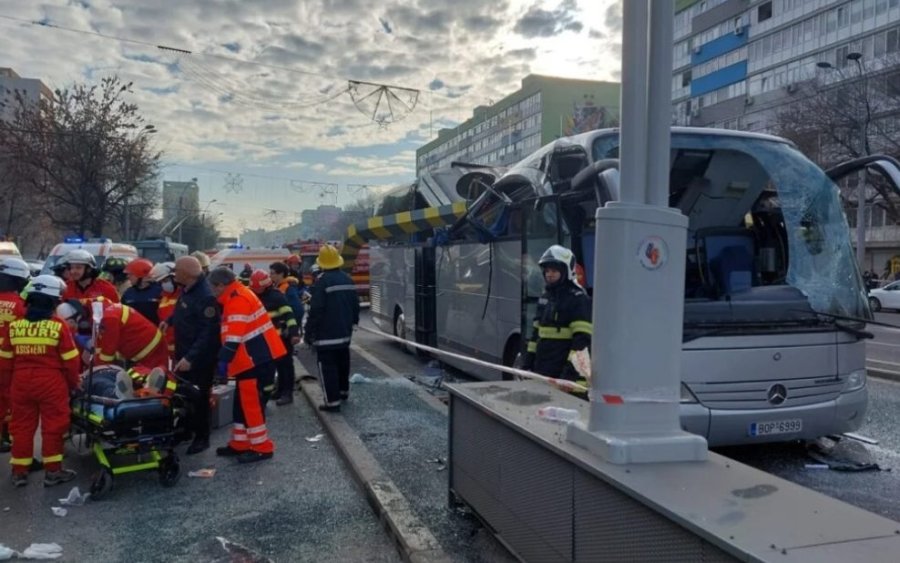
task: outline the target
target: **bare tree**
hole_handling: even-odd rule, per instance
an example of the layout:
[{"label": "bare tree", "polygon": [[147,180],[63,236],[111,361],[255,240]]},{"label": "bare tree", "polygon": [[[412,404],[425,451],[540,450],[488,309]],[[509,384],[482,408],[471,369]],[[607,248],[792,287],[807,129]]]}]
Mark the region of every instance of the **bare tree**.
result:
[{"label": "bare tree", "polygon": [[[70,89],[56,91],[54,99],[34,103],[21,92],[7,92],[3,104],[13,117],[0,121],[0,153],[18,165],[19,177],[40,197],[39,206],[55,226],[76,231],[80,235],[101,236],[115,218],[116,213],[154,177],[159,164],[160,153],[153,149],[150,138],[155,128],[145,122],[136,105],[126,101],[132,84],[124,84],[116,77],[102,79],[99,85],[76,84]],[[15,192],[18,198],[24,186]]]},{"label": "bare tree", "polygon": [[[839,61],[839,68],[823,62],[817,78],[798,84],[793,101],[778,112],[774,125],[774,133],[793,141],[803,153],[825,168],[853,158],[879,153],[900,156],[900,140],[896,135],[897,115],[900,111],[900,72],[876,74],[866,73],[861,62],[851,58],[848,66],[844,66],[847,61]],[[884,208],[891,223],[900,223],[900,210],[897,199],[885,181],[869,176],[868,183],[873,189],[866,191],[865,203]],[[844,181],[841,186],[840,195],[845,208],[855,208],[859,197],[857,188]]]}]

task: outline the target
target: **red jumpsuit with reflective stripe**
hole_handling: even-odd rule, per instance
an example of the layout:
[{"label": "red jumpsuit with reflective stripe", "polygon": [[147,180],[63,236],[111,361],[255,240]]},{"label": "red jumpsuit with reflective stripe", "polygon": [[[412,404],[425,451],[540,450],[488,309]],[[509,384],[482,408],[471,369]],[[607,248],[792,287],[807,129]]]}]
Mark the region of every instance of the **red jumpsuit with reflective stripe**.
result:
[{"label": "red jumpsuit with reflective stripe", "polygon": [[14,473],[27,473],[32,462],[34,434],[40,421],[44,467],[47,472],[60,471],[63,454],[63,438],[69,427],[69,391],[77,387],[79,381],[80,359],[69,330],[64,322],[56,318],[31,321],[25,319],[16,320],[6,326],[0,350],[0,371],[12,374],[11,398],[12,402],[12,416],[10,428],[13,443],[11,462]]},{"label": "red jumpsuit with reflective stripe", "polygon": [[175,346],[175,335],[174,326],[171,322],[171,318],[174,312],[180,293],[180,289],[177,289],[172,293],[163,292],[158,307],[158,317],[161,322],[167,322],[167,327],[164,336],[168,351],[170,356],[174,356]]},{"label": "red jumpsuit with reflective stripe", "polygon": [[[0,292],[0,339],[4,338],[4,329],[5,325],[24,316],[25,312],[25,308],[24,303],[19,295],[15,292]],[[10,418],[10,407],[11,373],[0,372],[0,436],[2,436],[7,429]]]},{"label": "red jumpsuit with reflective stripe", "polygon": [[218,299],[223,308],[221,330],[223,344],[219,354],[219,360],[228,364],[228,377],[237,381],[232,433],[229,446],[236,451],[254,451],[260,453],[274,453],[274,444],[269,438],[260,399],[261,389],[257,383],[257,378],[272,374],[274,370],[274,360],[286,354],[286,349],[264,306],[259,299],[250,289],[236,281],[224,288]]},{"label": "red jumpsuit with reflective stripe", "polygon": [[73,280],[68,280],[66,288],[62,296],[63,301],[74,299],[80,301],[89,313],[90,311],[91,302],[101,297],[106,301],[117,304],[120,300],[118,292],[113,284],[103,279],[95,278],[92,282],[85,287],[83,287]]},{"label": "red jumpsuit with reflective stripe", "polygon": [[139,366],[150,368],[158,367],[168,369],[168,352],[162,335],[157,326],[129,307],[121,304],[113,304],[106,307],[100,325],[96,348],[98,352],[96,359],[98,365],[113,363],[119,357]]}]

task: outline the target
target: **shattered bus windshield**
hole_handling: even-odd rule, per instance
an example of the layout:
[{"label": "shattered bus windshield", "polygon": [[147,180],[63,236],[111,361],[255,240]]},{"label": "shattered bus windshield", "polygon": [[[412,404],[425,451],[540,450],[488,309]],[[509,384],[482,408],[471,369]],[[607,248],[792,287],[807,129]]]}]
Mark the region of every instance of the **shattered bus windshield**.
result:
[{"label": "shattered bus windshield", "polygon": [[[789,144],[754,136],[687,134],[672,134],[670,203],[689,217],[688,261],[686,284],[686,323],[691,319],[693,301],[727,302],[726,314],[712,316],[722,321],[735,320],[734,305],[741,300],[760,302],[782,301],[784,305],[770,309],[768,317],[797,318],[798,308],[789,305],[791,292],[801,292],[804,307],[820,313],[861,318],[869,316],[865,293],[850,243],[847,224],[839,201],[838,188],[824,172]],[[592,149],[595,160],[618,156],[618,135],[597,138]],[[766,311],[766,307],[754,306],[755,311]]]}]

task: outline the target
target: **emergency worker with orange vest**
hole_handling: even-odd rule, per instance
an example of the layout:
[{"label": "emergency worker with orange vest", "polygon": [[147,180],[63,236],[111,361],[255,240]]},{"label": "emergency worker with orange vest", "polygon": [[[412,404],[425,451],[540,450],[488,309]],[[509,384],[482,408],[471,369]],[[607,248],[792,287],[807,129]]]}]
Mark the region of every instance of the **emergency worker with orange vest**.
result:
[{"label": "emergency worker with orange vest", "polygon": [[157,311],[161,329],[164,335],[170,357],[174,357],[175,347],[175,333],[174,326],[171,321],[180,293],[180,289],[174,281],[174,263],[170,262],[155,264],[149,274],[149,278],[160,285],[161,291],[159,305]]},{"label": "emergency worker with orange vest", "polygon": [[[284,295],[274,287],[273,281],[264,270],[255,270],[251,276],[249,287],[260,299],[267,311],[273,324],[279,332],[283,343],[287,350],[292,350],[295,345],[300,343],[299,327],[293,311]],[[278,377],[276,405],[281,406],[292,403],[295,377],[293,358],[292,354],[286,354],[275,361]]]},{"label": "emergency worker with orange vest", "polygon": [[209,283],[222,308],[221,338],[223,343],[219,353],[218,374],[236,381],[236,393],[234,401],[234,422],[229,444],[216,450],[217,455],[235,457],[243,464],[272,458],[275,445],[268,436],[263,407],[263,394],[257,380],[269,381],[274,377],[275,361],[288,353],[264,306],[253,292],[239,282],[233,271],[227,268],[218,268],[209,273]]},{"label": "emergency worker with orange vest", "polygon": [[[0,260],[0,339],[3,339],[3,329],[9,323],[25,316],[25,305],[20,295],[27,285],[30,278],[30,270],[27,263],[20,259],[12,257],[7,257]],[[0,452],[4,453],[10,451],[9,423],[10,417],[10,393],[11,377],[0,373]]]},{"label": "emergency worker with orange vest", "polygon": [[71,481],[76,475],[74,471],[62,467],[64,444],[63,438],[69,427],[69,394],[79,386],[80,360],[71,334],[65,323],[54,317],[54,312],[66,285],[62,280],[52,275],[43,275],[35,277],[27,291],[25,317],[7,324],[4,328],[0,353],[0,372],[12,375],[11,395],[12,415],[10,428],[12,437],[12,480],[15,487],[27,486],[29,469],[32,465],[34,434],[40,424],[42,439],[42,454],[45,473],[44,486],[50,486]]}]

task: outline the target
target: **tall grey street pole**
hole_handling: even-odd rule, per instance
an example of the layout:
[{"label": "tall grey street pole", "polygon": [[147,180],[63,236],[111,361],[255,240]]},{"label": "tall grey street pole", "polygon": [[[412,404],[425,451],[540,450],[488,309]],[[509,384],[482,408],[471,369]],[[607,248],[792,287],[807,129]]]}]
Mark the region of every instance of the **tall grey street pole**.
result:
[{"label": "tall grey street pole", "polygon": [[567,426],[567,440],[612,463],[699,461],[707,459],[706,439],[683,431],[679,422],[686,249],[688,219],[679,210],[668,207],[669,182],[671,89],[674,0],[628,0],[623,3],[623,43],[620,145],[620,199],[596,210],[594,280],[601,280],[605,290],[593,295],[592,375],[588,424],[577,423]]},{"label": "tall grey street pole", "polygon": [[[865,217],[866,205],[866,184],[867,178],[866,169],[862,168],[859,172],[857,187],[857,224],[856,228],[857,244],[857,260],[860,268],[864,271],[868,269],[865,263],[866,241],[866,221]],[[870,117],[869,112],[868,85],[861,60],[863,54],[856,52],[847,54],[847,58],[854,61],[857,65],[859,77],[863,91],[863,100],[865,107],[860,106],[858,112],[861,116],[858,121],[859,125],[860,157],[867,156],[867,130]]]}]

